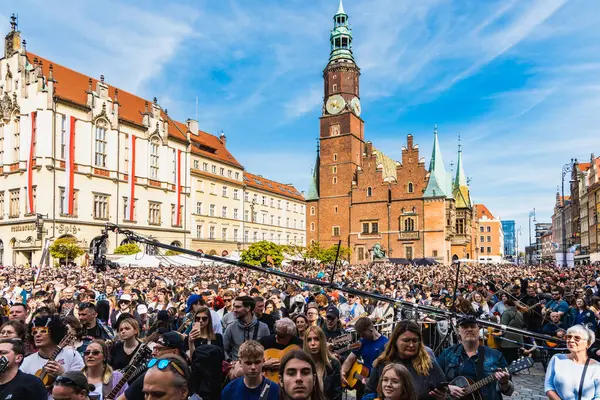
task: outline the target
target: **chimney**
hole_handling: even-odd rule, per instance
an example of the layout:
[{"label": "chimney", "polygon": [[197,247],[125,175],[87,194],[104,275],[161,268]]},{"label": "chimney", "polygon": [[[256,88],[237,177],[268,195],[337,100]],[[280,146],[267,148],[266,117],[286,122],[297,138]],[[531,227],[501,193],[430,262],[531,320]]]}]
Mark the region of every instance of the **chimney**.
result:
[{"label": "chimney", "polygon": [[222,143],[225,148],[226,146],[226,136],[222,130],[219,137],[219,138]]},{"label": "chimney", "polygon": [[408,134],[407,137],[407,148],[408,150],[412,150],[413,148],[413,136],[410,134]]},{"label": "chimney", "polygon": [[372,154],[373,150],[372,143],[371,141],[367,141],[365,144],[365,153],[366,157],[370,158]]},{"label": "chimney", "polygon": [[198,135],[199,127],[198,120],[188,119],[186,121],[186,125],[191,134],[195,135],[196,136]]}]

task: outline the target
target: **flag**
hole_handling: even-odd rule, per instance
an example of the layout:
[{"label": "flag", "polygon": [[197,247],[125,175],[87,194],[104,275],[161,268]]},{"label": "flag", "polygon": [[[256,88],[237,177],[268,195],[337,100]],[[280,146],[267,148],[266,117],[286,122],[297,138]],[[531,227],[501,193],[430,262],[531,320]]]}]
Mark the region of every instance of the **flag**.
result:
[{"label": "flag", "polygon": [[130,164],[128,181],[129,189],[128,187],[129,199],[129,216],[125,216],[131,221],[135,220],[134,219],[135,195],[135,181],[136,151],[135,147],[136,141],[136,136],[130,133],[129,138],[129,156]]},{"label": "flag", "polygon": [[28,146],[27,165],[26,172],[27,170],[27,197],[26,201],[27,211],[28,214],[32,214],[36,211],[34,210],[33,183],[33,172],[34,164],[35,151],[36,119],[37,113],[32,111],[31,116],[31,123],[30,127],[27,127],[26,138]]},{"label": "flag", "polygon": [[65,193],[63,209],[67,215],[74,215],[74,180],[75,158],[75,134],[76,118],[73,116],[69,116],[69,121],[66,127],[65,142]]},{"label": "flag", "polygon": [[181,202],[181,155],[182,151],[177,149],[176,172],[176,208],[175,213],[176,211],[176,225],[179,226],[181,225],[181,214],[180,210]]}]

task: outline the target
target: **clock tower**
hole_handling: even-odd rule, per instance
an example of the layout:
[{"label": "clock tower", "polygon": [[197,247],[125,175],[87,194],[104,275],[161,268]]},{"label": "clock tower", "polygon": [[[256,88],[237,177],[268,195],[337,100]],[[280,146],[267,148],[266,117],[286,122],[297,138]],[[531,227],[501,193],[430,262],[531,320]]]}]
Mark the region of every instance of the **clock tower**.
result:
[{"label": "clock tower", "polygon": [[318,205],[320,215],[317,239],[327,246],[342,240],[343,245],[348,245],[350,232],[349,217],[351,202],[351,191],[356,172],[360,165],[363,153],[364,133],[359,94],[359,84],[360,70],[355,62],[352,51],[352,32],[347,15],[340,0],[339,9],[333,18],[334,26],[330,35],[331,50],[328,63],[323,72],[324,84],[324,102],[320,119],[320,145]]}]

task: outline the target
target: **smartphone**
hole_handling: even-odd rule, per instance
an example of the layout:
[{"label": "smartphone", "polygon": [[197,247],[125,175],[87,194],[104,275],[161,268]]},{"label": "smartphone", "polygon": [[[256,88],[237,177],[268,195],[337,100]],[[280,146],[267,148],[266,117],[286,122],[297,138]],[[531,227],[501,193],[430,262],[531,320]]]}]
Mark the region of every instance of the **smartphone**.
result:
[{"label": "smartphone", "polygon": [[192,329],[196,329],[199,330],[200,328],[200,323],[198,322],[194,322],[192,326]]},{"label": "smartphone", "polygon": [[436,387],[436,389],[443,392],[448,391],[448,388],[449,382],[447,382],[443,381],[445,382],[440,382]]}]

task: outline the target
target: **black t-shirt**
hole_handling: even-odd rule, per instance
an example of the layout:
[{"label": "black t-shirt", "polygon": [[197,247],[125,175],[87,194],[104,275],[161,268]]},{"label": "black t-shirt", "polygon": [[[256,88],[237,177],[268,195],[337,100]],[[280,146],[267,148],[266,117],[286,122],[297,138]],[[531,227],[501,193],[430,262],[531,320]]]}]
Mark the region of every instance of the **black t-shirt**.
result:
[{"label": "black t-shirt", "polygon": [[303,346],[303,340],[296,336],[292,337],[287,345],[280,344],[276,340],[276,335],[272,334],[273,335],[266,336],[259,339],[259,343],[266,349],[273,349],[282,350],[291,345],[296,345],[302,348]]},{"label": "black t-shirt", "polygon": [[143,384],[145,376],[145,372],[138,377],[135,381],[131,383],[124,393],[127,400],[144,400],[145,397],[143,391]]},{"label": "black t-shirt", "polygon": [[134,351],[130,354],[127,354],[124,349],[124,342],[117,342],[112,346],[111,353],[111,361],[110,363],[113,369],[117,370],[121,370],[125,368],[130,362],[138,350],[141,344],[138,341],[138,344]]},{"label": "black t-shirt", "polygon": [[36,400],[47,400],[48,396],[48,393],[41,380],[33,375],[28,374],[18,371],[17,375],[9,382],[3,385],[0,385],[0,400],[17,400],[21,399]]},{"label": "black t-shirt", "polygon": [[275,333],[274,327],[276,320],[276,319],[273,315],[267,314],[262,314],[260,318],[258,318],[258,321],[265,323],[268,327],[271,333]]}]

